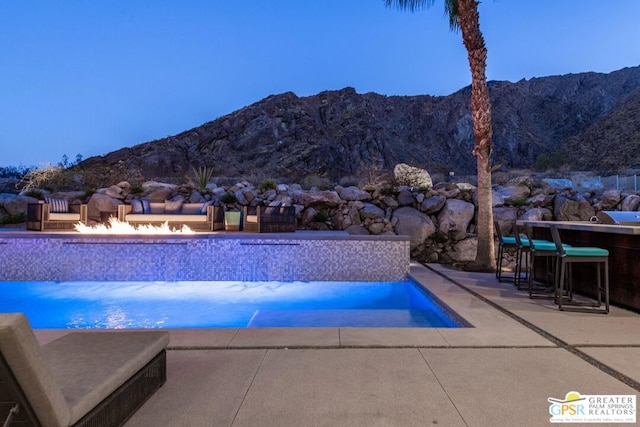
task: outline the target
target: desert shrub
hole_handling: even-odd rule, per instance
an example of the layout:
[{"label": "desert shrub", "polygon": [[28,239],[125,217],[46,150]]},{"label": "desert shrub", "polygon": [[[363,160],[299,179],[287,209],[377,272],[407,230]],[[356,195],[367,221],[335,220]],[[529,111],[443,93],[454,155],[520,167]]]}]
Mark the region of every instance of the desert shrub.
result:
[{"label": "desert shrub", "polygon": [[324,211],[320,211],[316,212],[312,219],[313,222],[317,222],[322,223],[326,222],[329,218],[329,215]]},{"label": "desert shrub", "polygon": [[535,160],[534,169],[539,172],[545,172],[551,170],[557,170],[562,168],[566,163],[566,153],[560,149],[556,149],[548,155],[544,153],[540,153]]},{"label": "desert shrub", "polygon": [[383,166],[378,164],[374,164],[372,165],[367,165],[363,166],[358,170],[358,174],[363,177],[367,184],[376,185],[391,182],[393,181],[393,177],[388,171],[384,170]]},{"label": "desert shrub", "polygon": [[511,202],[510,204],[515,207],[521,207],[526,206],[529,204],[527,199],[526,198],[522,198],[520,199],[516,199],[512,201]]},{"label": "desert shrub", "polygon": [[234,194],[230,193],[225,193],[220,197],[220,201],[225,204],[231,204],[236,202],[237,200],[236,196]]},{"label": "desert shrub", "polygon": [[87,188],[84,190],[84,194],[83,196],[84,200],[88,200],[96,191],[96,189],[92,188]]},{"label": "desert shrub", "polygon": [[436,231],[435,233],[430,236],[432,241],[435,243],[445,243],[448,239],[447,235],[439,231]]},{"label": "desert shrub", "polygon": [[261,182],[258,186],[259,191],[263,192],[269,190],[275,190],[277,186],[276,181],[273,179],[266,179]]},{"label": "desert shrub", "polygon": [[44,196],[43,192],[40,190],[34,189],[30,189],[24,193],[25,196],[32,197],[41,200],[43,200]]},{"label": "desert shrub", "polygon": [[132,184],[129,190],[130,194],[134,194],[135,195],[140,194],[144,192],[144,189],[141,183],[137,182]]},{"label": "desert shrub", "polygon": [[307,188],[312,188],[314,187],[320,190],[327,190],[332,189],[332,184],[330,180],[317,174],[313,174],[306,177],[303,182],[303,186]]},{"label": "desert shrub", "polygon": [[380,194],[384,196],[394,196],[398,193],[395,187],[387,184],[380,189]]},{"label": "desert shrub", "polygon": [[74,168],[68,169],[59,166],[55,166],[49,165],[29,171],[21,180],[18,186],[24,190],[28,190],[36,188],[40,188],[54,192],[78,189],[82,187],[83,180],[82,173]]},{"label": "desert shrub", "polygon": [[0,219],[0,224],[20,224],[26,222],[26,213],[18,213],[20,214],[12,215],[5,216],[1,218]]}]

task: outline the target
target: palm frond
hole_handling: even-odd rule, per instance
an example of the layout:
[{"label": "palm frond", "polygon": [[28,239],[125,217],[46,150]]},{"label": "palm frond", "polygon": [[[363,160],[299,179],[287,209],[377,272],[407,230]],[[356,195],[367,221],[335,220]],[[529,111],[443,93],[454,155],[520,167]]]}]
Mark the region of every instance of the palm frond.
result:
[{"label": "palm frond", "polygon": [[[401,10],[408,10],[412,12],[429,8],[435,3],[435,0],[384,0],[386,7],[394,7]],[[444,0],[445,11],[444,14],[448,19],[451,30],[456,31],[456,32],[460,29],[458,19],[458,0]]]},{"label": "palm frond", "polygon": [[394,7],[398,9],[404,10],[408,10],[414,12],[417,10],[422,10],[430,7],[436,0],[384,0],[386,7]]}]

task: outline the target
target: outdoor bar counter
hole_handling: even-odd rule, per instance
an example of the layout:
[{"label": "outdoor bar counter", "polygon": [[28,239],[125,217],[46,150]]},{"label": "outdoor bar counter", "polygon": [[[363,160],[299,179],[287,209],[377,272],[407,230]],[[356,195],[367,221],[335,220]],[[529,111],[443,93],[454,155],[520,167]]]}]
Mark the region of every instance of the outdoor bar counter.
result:
[{"label": "outdoor bar counter", "polygon": [[[532,227],[534,238],[542,238],[552,240],[549,228],[551,224],[557,225],[562,242],[576,246],[587,246],[603,248],[609,251],[610,300],[614,304],[640,312],[640,226],[599,224],[586,221],[519,221],[518,224],[527,224]],[[583,283],[591,284],[595,276],[595,266],[584,264],[578,268],[574,268],[574,290],[589,295],[593,293],[592,285],[584,287]]]}]

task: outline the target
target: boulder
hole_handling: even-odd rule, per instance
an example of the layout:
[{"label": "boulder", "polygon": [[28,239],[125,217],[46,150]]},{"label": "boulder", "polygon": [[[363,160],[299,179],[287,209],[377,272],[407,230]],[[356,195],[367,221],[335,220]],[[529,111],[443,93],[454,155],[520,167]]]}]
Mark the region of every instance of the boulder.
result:
[{"label": "boulder", "polygon": [[399,204],[397,200],[392,196],[384,196],[381,200],[384,205],[390,208],[395,208],[399,207]]},{"label": "boulder", "polygon": [[249,201],[245,196],[245,192],[242,191],[242,189],[240,189],[236,191],[235,190],[234,195],[238,204],[245,206],[249,205]]},{"label": "boulder", "polygon": [[[359,206],[358,203],[350,203],[348,209],[348,216],[352,225],[359,225],[362,223],[358,208]],[[361,206],[360,206],[361,209],[363,207]]]},{"label": "boulder", "polygon": [[171,198],[173,194],[173,190],[169,187],[165,186],[158,186],[156,187],[150,187],[150,190],[145,190],[142,194],[142,198],[147,198],[151,202],[163,202],[166,200]]},{"label": "boulder", "polygon": [[191,194],[189,198],[189,202],[192,203],[202,203],[206,202],[206,199],[202,196],[200,192],[196,190],[194,190]]},{"label": "boulder", "polygon": [[458,242],[453,246],[452,250],[449,254],[450,258],[455,262],[472,262],[475,260],[477,252],[477,237],[462,240]]},{"label": "boulder", "polygon": [[447,199],[442,195],[438,195],[440,194],[425,198],[420,205],[420,210],[427,214],[427,215],[435,213],[440,211],[443,207]]},{"label": "boulder", "polygon": [[142,187],[145,192],[149,192],[153,191],[158,188],[165,188],[170,190],[173,191],[177,190],[178,186],[174,184],[164,183],[159,182],[155,181],[147,181],[142,184]]},{"label": "boulder", "polygon": [[307,208],[303,212],[301,219],[301,223],[303,226],[307,226],[313,222],[314,222],[314,218],[318,212],[315,208],[311,207]]},{"label": "boulder", "polygon": [[494,221],[498,222],[501,232],[505,235],[511,234],[513,226],[513,223],[517,220],[518,208],[512,207],[497,207],[493,209],[493,217]]},{"label": "boulder", "polygon": [[537,207],[535,208],[531,208],[525,211],[517,220],[530,221],[553,221],[553,212],[547,208],[543,208]]},{"label": "boulder", "polygon": [[571,180],[565,179],[556,179],[546,178],[542,180],[542,184],[543,188],[546,187],[556,191],[560,191],[573,188],[573,184]]},{"label": "boulder", "polygon": [[[501,194],[496,190],[492,188],[492,207],[501,206],[504,204],[503,201]],[[474,200],[477,200],[477,193],[476,191],[474,198]]]},{"label": "boulder", "polygon": [[601,210],[611,210],[615,209],[618,204],[620,203],[621,199],[621,191],[614,189],[604,191],[600,197]]},{"label": "boulder", "polygon": [[580,196],[575,196],[571,199],[566,193],[562,195],[558,194],[555,198],[554,205],[554,218],[558,221],[589,221],[595,214],[595,209],[589,204],[590,203]]},{"label": "boulder", "polygon": [[640,196],[638,195],[633,194],[629,195],[623,199],[620,205],[620,209],[623,211],[637,211],[640,206]]},{"label": "boulder", "polygon": [[25,214],[26,216],[27,208],[27,204],[34,204],[39,202],[38,199],[29,196],[17,195],[11,195],[14,197],[4,197],[0,198],[0,207],[4,208],[8,215],[15,216]]},{"label": "boulder", "polygon": [[347,226],[346,231],[351,235],[367,235],[371,234],[369,232],[364,226],[360,225],[352,225],[348,227]]},{"label": "boulder", "polygon": [[424,243],[425,240],[435,233],[436,228],[431,219],[423,213],[412,207],[402,207],[394,211],[393,218],[396,221],[395,230],[396,235],[406,235],[410,236],[410,248],[411,250],[415,249]]},{"label": "boulder", "polygon": [[413,187],[432,187],[433,183],[430,175],[426,170],[408,165],[404,163],[400,163],[395,166],[393,172],[396,182]]},{"label": "boulder", "polygon": [[448,199],[443,208],[438,215],[439,231],[444,234],[452,233],[453,240],[461,240],[467,237],[467,229],[475,213],[475,208],[473,204],[457,199]]},{"label": "boulder", "polygon": [[497,189],[497,191],[501,198],[503,204],[511,205],[520,201],[525,200],[530,196],[530,188],[526,186],[522,185],[515,185],[511,186],[501,187]]},{"label": "boulder", "polygon": [[325,190],[303,191],[299,190],[293,192],[291,196],[294,201],[294,203],[303,205],[307,207],[313,206],[316,207],[328,207],[330,208],[339,206],[342,200],[337,192],[332,190]]},{"label": "boulder", "polygon": [[110,197],[124,200],[123,188],[117,185],[113,185],[105,189],[104,194]]},{"label": "boulder", "polygon": [[100,212],[117,212],[118,206],[123,203],[119,200],[111,197],[106,194],[94,193],[91,197],[87,205],[88,217],[95,220],[100,220]]},{"label": "boulder", "polygon": [[375,235],[379,234],[383,232],[385,228],[385,224],[382,222],[375,222],[368,227],[368,229],[370,233]]},{"label": "boulder", "polygon": [[552,206],[554,200],[554,196],[542,194],[541,193],[533,196],[527,199],[527,205],[534,207],[548,207]]},{"label": "boulder", "polygon": [[340,188],[339,194],[342,199],[346,201],[367,201],[371,200],[371,193],[362,190],[355,186],[350,186],[348,187]]},{"label": "boulder", "polygon": [[402,189],[404,190],[400,190],[397,196],[397,200],[399,205],[402,206],[409,206],[413,204],[414,200],[413,196],[411,191],[407,189]]},{"label": "boulder", "polygon": [[361,220],[363,221],[367,219],[375,220],[378,219],[385,219],[385,211],[377,206],[370,203],[364,203],[363,208],[359,210],[359,215]]},{"label": "boulder", "polygon": [[85,195],[85,191],[65,191],[63,192],[57,192],[49,194],[47,197],[62,199],[66,199],[69,203],[76,202],[84,202]]}]

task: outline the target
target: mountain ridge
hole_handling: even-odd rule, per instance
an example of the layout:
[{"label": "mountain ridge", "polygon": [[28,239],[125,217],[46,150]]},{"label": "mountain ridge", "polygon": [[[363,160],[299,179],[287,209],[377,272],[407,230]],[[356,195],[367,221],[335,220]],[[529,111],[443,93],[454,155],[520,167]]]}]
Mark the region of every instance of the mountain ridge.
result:
[{"label": "mountain ridge", "polygon": [[[398,163],[406,163],[438,173],[475,173],[476,161],[471,153],[474,143],[470,110],[470,85],[446,96],[417,95],[409,96],[382,95],[371,92],[359,94],[351,87],[299,98],[293,91],[269,96],[255,103],[176,135],[120,149],[102,156],[91,157],[81,163],[82,167],[113,167],[119,164],[128,174],[137,173],[146,179],[182,177],[196,167],[207,166],[213,168],[214,176],[249,176],[300,178],[313,174],[336,180],[345,176],[362,175],[367,168],[390,170]],[[488,81],[492,102],[493,144],[493,162],[509,168],[532,168],[540,154],[562,153],[566,161],[585,169],[634,167],[640,165],[640,150],[634,150],[640,142],[640,127],[634,113],[640,106],[640,67],[630,67],[605,74],[592,72],[533,78],[516,82]],[[602,141],[603,129],[615,129],[606,133],[609,140]]]}]

